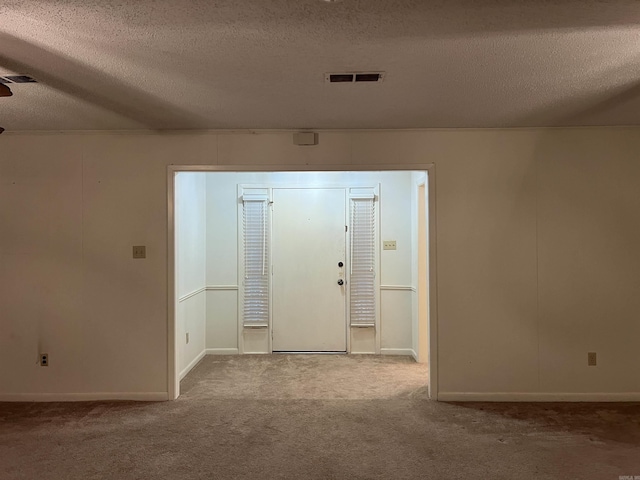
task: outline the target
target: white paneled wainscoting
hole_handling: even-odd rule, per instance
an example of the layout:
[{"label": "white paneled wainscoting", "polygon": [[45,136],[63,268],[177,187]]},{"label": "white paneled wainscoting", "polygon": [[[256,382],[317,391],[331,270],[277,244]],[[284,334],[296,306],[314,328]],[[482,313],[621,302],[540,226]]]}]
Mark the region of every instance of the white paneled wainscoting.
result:
[{"label": "white paneled wainscoting", "polygon": [[[238,354],[237,341],[237,285],[212,285],[202,287],[179,298],[177,305],[177,333],[179,340],[178,345],[182,347],[178,349],[180,370],[179,379],[184,378],[198,363],[207,354],[229,355]],[[227,331],[225,336],[225,326]]]},{"label": "white paneled wainscoting", "polygon": [[381,344],[380,353],[384,355],[410,355],[417,361],[419,356],[413,347],[412,331],[410,323],[402,322],[393,322],[391,319],[398,316],[411,319],[414,315],[413,308],[413,301],[417,291],[417,287],[406,285],[380,285],[381,307]]},{"label": "white paneled wainscoting", "polygon": [[[208,285],[187,294],[179,298],[177,312],[178,335],[183,341],[180,365],[180,379],[184,378],[195,365],[206,355],[225,355],[270,353],[267,338],[269,333],[268,329],[238,329],[238,285]],[[411,328],[412,298],[416,291],[415,287],[407,285],[380,285],[381,302],[380,341],[381,348],[376,352],[375,343],[376,329],[354,327],[351,331],[351,348],[349,353],[360,354],[407,355],[417,358],[416,353],[412,347]],[[189,344],[186,343],[186,333],[189,333]]]}]

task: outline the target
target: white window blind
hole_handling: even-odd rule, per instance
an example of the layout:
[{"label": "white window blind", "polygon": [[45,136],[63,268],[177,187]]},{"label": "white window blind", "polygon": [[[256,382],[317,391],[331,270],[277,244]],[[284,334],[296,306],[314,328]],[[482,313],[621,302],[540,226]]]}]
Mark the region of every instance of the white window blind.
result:
[{"label": "white window blind", "polygon": [[269,319],[269,290],[268,241],[268,202],[266,196],[245,194],[243,198],[243,227],[244,249],[244,285],[243,308],[243,323],[244,327],[267,326]]},{"label": "white window blind", "polygon": [[375,198],[373,194],[351,199],[351,264],[350,287],[350,326],[375,326],[376,312],[375,279],[375,260],[376,256],[375,241]]}]

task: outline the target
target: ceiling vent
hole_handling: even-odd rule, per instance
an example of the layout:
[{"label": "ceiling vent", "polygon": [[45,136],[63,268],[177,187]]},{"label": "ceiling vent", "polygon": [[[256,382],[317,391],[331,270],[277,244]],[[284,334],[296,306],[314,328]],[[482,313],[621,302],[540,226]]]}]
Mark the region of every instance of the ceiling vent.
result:
[{"label": "ceiling vent", "polygon": [[325,83],[353,83],[368,82],[379,83],[383,81],[385,74],[384,72],[348,72],[344,73],[325,73]]},{"label": "ceiling vent", "polygon": [[4,76],[0,76],[0,83],[4,84],[17,83],[38,83],[33,77],[26,75],[6,75]]}]

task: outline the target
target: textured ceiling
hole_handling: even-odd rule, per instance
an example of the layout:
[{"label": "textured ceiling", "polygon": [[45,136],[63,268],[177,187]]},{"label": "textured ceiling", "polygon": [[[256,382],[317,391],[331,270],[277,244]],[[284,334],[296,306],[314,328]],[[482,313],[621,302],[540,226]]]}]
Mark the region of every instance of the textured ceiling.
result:
[{"label": "textured ceiling", "polygon": [[[343,0],[334,4],[316,0],[59,0],[1,0],[0,5],[0,74],[23,73],[36,77],[41,83],[12,85],[13,97],[0,98],[0,125],[8,130],[209,129],[492,127],[576,125],[640,125],[640,2],[634,0],[507,1],[451,0]],[[385,71],[385,81],[379,84],[325,84],[324,73],[341,71]]]}]

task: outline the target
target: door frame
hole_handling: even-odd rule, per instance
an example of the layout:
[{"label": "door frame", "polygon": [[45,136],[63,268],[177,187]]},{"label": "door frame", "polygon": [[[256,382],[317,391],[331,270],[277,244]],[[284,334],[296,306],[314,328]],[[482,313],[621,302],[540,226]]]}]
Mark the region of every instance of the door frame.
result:
[{"label": "door frame", "polygon": [[338,171],[342,172],[373,171],[427,171],[428,201],[427,209],[429,217],[428,226],[428,308],[429,364],[428,385],[429,397],[434,400],[438,399],[439,386],[438,363],[438,326],[437,287],[436,212],[436,172],[434,163],[423,164],[335,165],[180,165],[171,164],[167,166],[167,305],[168,312],[167,325],[167,393],[170,400],[176,400],[180,393],[180,384],[176,340],[176,309],[177,297],[175,219],[175,182],[176,174],[182,172],[273,172]]},{"label": "door frame", "polygon": [[[426,361],[427,365],[429,361],[428,354],[430,349],[428,345],[429,337],[429,313],[428,309],[429,297],[429,279],[420,275],[421,270],[429,271],[429,263],[428,250],[429,240],[428,236],[429,232],[429,216],[427,195],[429,191],[428,178],[428,173],[416,180],[414,187],[416,198],[416,217],[412,220],[416,222],[417,237],[416,241],[417,253],[416,259],[418,272],[416,288],[416,300],[417,330],[415,333],[417,337],[417,342],[414,341],[417,356],[416,361],[421,362]],[[421,305],[420,299],[424,295],[427,300],[427,305]],[[426,244],[427,251],[420,252]],[[425,230],[423,239],[422,231],[423,227]],[[425,335],[427,342],[425,346]],[[423,282],[427,282],[426,286]]]},{"label": "door frame", "polygon": [[[245,190],[265,190],[269,203],[268,235],[269,253],[270,262],[272,261],[271,252],[273,245],[273,191],[279,189],[332,189],[344,191],[345,205],[345,223],[347,227],[345,234],[345,262],[347,266],[351,266],[351,212],[354,190],[371,190],[376,198],[376,203],[380,206],[380,183],[358,182],[349,184],[335,183],[308,184],[303,186],[295,185],[290,182],[274,182],[270,183],[238,184],[236,194],[239,200]],[[381,354],[380,318],[381,314],[380,255],[380,207],[375,208],[375,242],[376,246],[375,275],[376,306],[375,331],[375,354]],[[273,278],[271,273],[269,280],[269,317],[267,329],[268,333],[268,354],[273,353],[273,295],[272,282]],[[265,352],[246,352],[244,346],[244,327],[240,313],[243,307],[242,295],[238,294],[238,338],[238,354],[262,354]],[[351,353],[351,346],[352,328],[350,318],[350,288],[347,288],[345,302],[345,319],[346,353]],[[244,247],[240,228],[242,224],[243,208],[239,201],[237,212],[238,233],[237,238],[237,252],[241,252]],[[346,268],[345,277],[346,284],[350,286],[350,268]],[[243,275],[240,261],[238,261],[237,279],[241,279]],[[242,291],[238,283],[238,292]]]}]

